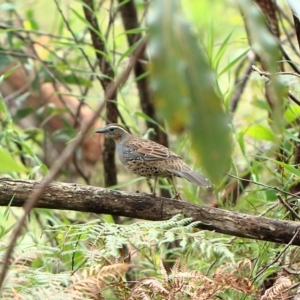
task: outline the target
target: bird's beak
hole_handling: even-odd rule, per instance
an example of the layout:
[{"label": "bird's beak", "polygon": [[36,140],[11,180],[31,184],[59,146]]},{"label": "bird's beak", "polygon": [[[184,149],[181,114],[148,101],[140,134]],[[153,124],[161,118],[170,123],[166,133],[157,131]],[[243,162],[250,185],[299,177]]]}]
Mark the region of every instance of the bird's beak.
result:
[{"label": "bird's beak", "polygon": [[99,129],[94,132],[96,133],[106,133],[106,129],[104,128],[100,129]]}]

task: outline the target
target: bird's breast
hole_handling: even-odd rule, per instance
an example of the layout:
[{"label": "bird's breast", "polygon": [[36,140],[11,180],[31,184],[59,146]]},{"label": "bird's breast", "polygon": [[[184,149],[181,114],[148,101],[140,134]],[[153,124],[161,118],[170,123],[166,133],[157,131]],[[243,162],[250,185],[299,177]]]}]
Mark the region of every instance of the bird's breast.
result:
[{"label": "bird's breast", "polygon": [[126,160],[125,161],[124,150],[124,146],[117,143],[116,144],[116,150],[120,160],[123,165],[125,164]]}]

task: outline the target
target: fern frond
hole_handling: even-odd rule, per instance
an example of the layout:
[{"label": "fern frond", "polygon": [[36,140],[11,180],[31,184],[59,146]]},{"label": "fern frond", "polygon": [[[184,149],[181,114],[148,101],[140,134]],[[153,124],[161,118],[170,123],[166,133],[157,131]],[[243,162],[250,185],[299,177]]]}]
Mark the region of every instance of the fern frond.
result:
[{"label": "fern frond", "polygon": [[264,294],[261,298],[261,300],[275,300],[279,299],[286,300],[288,299],[288,295],[289,289],[293,284],[293,282],[289,277],[285,275],[286,276],[281,276],[278,278],[277,279],[273,286],[266,290]]},{"label": "fern frond", "polygon": [[169,281],[168,280],[169,277],[167,272],[163,264],[163,260],[160,260],[160,271],[165,281]]},{"label": "fern frond", "polygon": [[128,270],[130,266],[129,264],[121,263],[115,263],[117,264],[109,265],[105,266],[100,269],[98,273],[97,271],[98,278],[99,280],[103,280],[105,277],[110,276],[120,276],[126,273]]},{"label": "fern frond", "polygon": [[133,286],[132,291],[128,299],[132,299],[132,300],[139,295],[143,294],[144,295],[158,295],[166,297],[169,295],[169,291],[165,288],[159,280],[160,279],[152,277],[154,278],[148,277],[150,278],[144,278],[140,280]]},{"label": "fern frond", "polygon": [[175,277],[178,273],[180,268],[181,258],[178,258],[173,265],[173,268],[172,266],[171,272],[172,276],[173,276]]},{"label": "fern frond", "polygon": [[59,254],[63,256],[78,257],[82,256],[87,266],[100,265],[106,260],[110,260],[113,258],[120,260],[124,245],[130,245],[139,251],[142,249],[148,249],[153,252],[153,246],[160,248],[169,243],[180,239],[181,251],[189,251],[191,254],[193,251],[202,252],[208,259],[212,256],[219,257],[233,261],[233,254],[228,248],[229,244],[223,244],[220,242],[206,238],[206,232],[202,231],[195,231],[194,227],[199,223],[193,222],[191,218],[183,218],[180,214],[168,220],[156,222],[136,222],[129,225],[125,225],[106,223],[92,222],[85,224],[79,224],[72,226],[53,226],[54,232],[58,232],[61,238]]},{"label": "fern frond", "polygon": [[66,290],[71,293],[78,295],[84,295],[90,297],[90,299],[100,299],[101,293],[105,288],[109,288],[113,282],[117,282],[122,275],[128,271],[129,265],[121,263],[117,263],[117,264],[105,266],[93,266],[87,269],[84,269],[76,273],[71,276],[71,280],[72,284],[69,285]]}]

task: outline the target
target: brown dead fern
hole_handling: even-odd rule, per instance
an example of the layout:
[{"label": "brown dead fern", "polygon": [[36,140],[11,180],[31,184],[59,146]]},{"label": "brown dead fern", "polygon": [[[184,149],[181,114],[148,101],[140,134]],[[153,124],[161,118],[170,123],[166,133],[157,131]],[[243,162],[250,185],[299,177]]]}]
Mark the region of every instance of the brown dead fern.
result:
[{"label": "brown dead fern", "polygon": [[77,296],[87,297],[90,299],[100,300],[104,299],[101,292],[105,289],[108,289],[114,286],[114,284],[119,282],[123,275],[128,271],[129,265],[122,263],[117,263],[113,265],[103,266],[93,266],[90,268],[76,273],[71,276],[71,284],[67,287],[66,291],[73,294]]},{"label": "brown dead fern", "polygon": [[237,275],[237,268],[233,271],[231,273],[222,269],[217,270],[212,279],[198,271],[187,271],[185,264],[180,268],[180,258],[175,263],[169,275],[161,263],[161,271],[163,278],[150,277],[139,280],[133,287],[128,300],[155,299],[178,299],[207,300],[212,299],[218,295],[222,291],[229,289],[244,293],[248,295],[254,292],[254,287],[248,278]]},{"label": "brown dead fern", "polygon": [[289,289],[293,286],[293,282],[290,278],[290,277],[285,274],[281,273],[275,282],[273,286],[266,290],[264,294],[260,299],[261,300],[285,300],[290,299],[288,295]]}]

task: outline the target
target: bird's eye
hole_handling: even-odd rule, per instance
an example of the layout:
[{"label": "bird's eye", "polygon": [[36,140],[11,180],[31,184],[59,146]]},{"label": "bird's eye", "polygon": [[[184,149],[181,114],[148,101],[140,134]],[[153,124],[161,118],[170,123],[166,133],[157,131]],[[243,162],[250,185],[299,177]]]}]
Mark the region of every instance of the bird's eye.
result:
[{"label": "bird's eye", "polygon": [[115,128],[110,128],[109,130],[110,132],[114,132],[115,130]]}]

